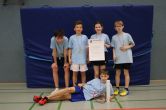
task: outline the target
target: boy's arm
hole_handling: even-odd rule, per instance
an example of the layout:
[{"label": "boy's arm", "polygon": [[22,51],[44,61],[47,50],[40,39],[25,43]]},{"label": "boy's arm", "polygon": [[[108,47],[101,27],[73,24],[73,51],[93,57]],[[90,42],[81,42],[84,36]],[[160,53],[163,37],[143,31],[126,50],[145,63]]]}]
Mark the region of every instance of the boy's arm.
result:
[{"label": "boy's arm", "polygon": [[86,49],[87,53],[87,63],[89,63],[89,49],[88,45]]},{"label": "boy's arm", "polygon": [[69,67],[68,60],[67,62],[68,57],[67,59],[68,55],[68,49],[66,49],[68,48],[64,49],[64,65],[65,69],[67,67]]},{"label": "boy's arm", "polygon": [[133,43],[129,43],[128,45],[124,45],[123,47],[120,47],[120,50],[124,51],[128,51],[126,50],[130,49],[135,46]]},{"label": "boy's arm", "polygon": [[112,46],[109,44],[105,44],[103,45],[107,48],[110,48]]},{"label": "boy's arm", "polygon": [[68,49],[64,49],[64,63],[67,63],[67,58],[68,54],[67,56],[68,52]]},{"label": "boy's arm", "polygon": [[113,93],[110,97],[109,101],[111,102],[112,100],[113,98],[114,100],[115,96]]},{"label": "boy's arm", "polygon": [[55,47],[53,50],[53,59],[55,64],[57,64],[57,52]]},{"label": "boy's arm", "polygon": [[110,40],[107,34],[106,39],[106,41],[104,45],[106,48],[110,48],[111,46]]},{"label": "boy's arm", "polygon": [[129,33],[128,40],[129,43],[128,44],[123,46],[124,47],[119,48],[123,51],[127,51],[127,50],[132,48],[136,45],[135,44],[130,34]]},{"label": "boy's arm", "polygon": [[115,52],[115,48],[113,48],[113,61],[116,61],[117,59]]},{"label": "boy's arm", "polygon": [[72,53],[72,49],[70,47],[68,51],[68,56],[69,64],[73,63],[72,62],[71,59]]},{"label": "boy's arm", "polygon": [[86,35],[86,54],[87,52],[86,59],[86,63],[89,63],[89,48],[88,37]]},{"label": "boy's arm", "polygon": [[129,44],[130,45],[124,46],[127,48],[125,49],[129,49],[135,46],[131,41]]},{"label": "boy's arm", "polygon": [[114,92],[111,82],[110,84],[110,99],[109,99],[111,102],[114,97]]}]

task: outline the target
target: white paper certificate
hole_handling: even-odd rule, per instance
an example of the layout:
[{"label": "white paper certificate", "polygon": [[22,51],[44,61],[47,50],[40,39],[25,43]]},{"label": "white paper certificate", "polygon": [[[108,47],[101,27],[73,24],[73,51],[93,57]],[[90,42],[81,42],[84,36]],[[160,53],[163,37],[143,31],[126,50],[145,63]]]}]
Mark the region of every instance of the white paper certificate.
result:
[{"label": "white paper certificate", "polygon": [[89,46],[89,60],[92,61],[96,61],[105,60],[104,45],[104,41],[94,39],[90,39],[88,42]]}]

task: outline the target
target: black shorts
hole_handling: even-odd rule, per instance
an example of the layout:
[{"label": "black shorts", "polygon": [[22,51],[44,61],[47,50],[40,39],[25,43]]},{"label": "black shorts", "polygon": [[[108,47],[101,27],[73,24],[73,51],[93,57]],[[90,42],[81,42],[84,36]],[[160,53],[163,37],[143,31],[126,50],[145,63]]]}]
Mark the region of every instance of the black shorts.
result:
[{"label": "black shorts", "polygon": [[95,66],[106,65],[107,61],[107,58],[108,52],[105,52],[105,60],[97,61],[91,61],[91,63]]},{"label": "black shorts", "polygon": [[[64,58],[63,57],[59,58],[57,56],[57,64],[58,66],[62,66],[63,68],[64,64]],[[53,63],[54,63],[53,57],[52,59]]]},{"label": "black shorts", "polygon": [[115,69],[128,69],[129,70],[131,66],[132,63],[124,63],[122,64],[115,64]]}]

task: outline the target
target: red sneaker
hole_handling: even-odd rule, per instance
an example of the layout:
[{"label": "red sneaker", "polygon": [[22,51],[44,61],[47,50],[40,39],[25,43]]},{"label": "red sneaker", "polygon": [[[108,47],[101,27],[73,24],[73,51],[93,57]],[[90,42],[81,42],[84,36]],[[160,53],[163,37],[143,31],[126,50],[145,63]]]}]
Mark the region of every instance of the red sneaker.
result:
[{"label": "red sneaker", "polygon": [[47,103],[48,102],[48,98],[46,97],[42,98],[38,103],[41,105],[43,105]]},{"label": "red sneaker", "polygon": [[34,102],[38,103],[42,98],[41,96],[34,96],[33,99]]}]

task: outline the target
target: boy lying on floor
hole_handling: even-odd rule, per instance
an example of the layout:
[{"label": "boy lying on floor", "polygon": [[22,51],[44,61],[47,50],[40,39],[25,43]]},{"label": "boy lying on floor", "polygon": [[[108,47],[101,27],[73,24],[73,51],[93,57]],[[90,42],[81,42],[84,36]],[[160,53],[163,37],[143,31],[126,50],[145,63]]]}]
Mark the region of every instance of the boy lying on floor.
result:
[{"label": "boy lying on floor", "polygon": [[[33,98],[34,102],[41,104],[39,105],[43,105],[45,104],[49,101],[69,100],[73,102],[80,101],[90,100],[101,96],[101,95],[105,94],[106,90],[106,82],[109,77],[108,72],[106,71],[101,71],[100,75],[100,79],[98,78],[92,79],[94,80],[89,81],[85,84],[78,84],[78,86],[71,87],[67,88],[61,89],[54,93],[44,97],[38,96],[34,96]],[[114,90],[113,92],[112,84],[110,84],[110,102],[113,97],[113,96]]]}]

